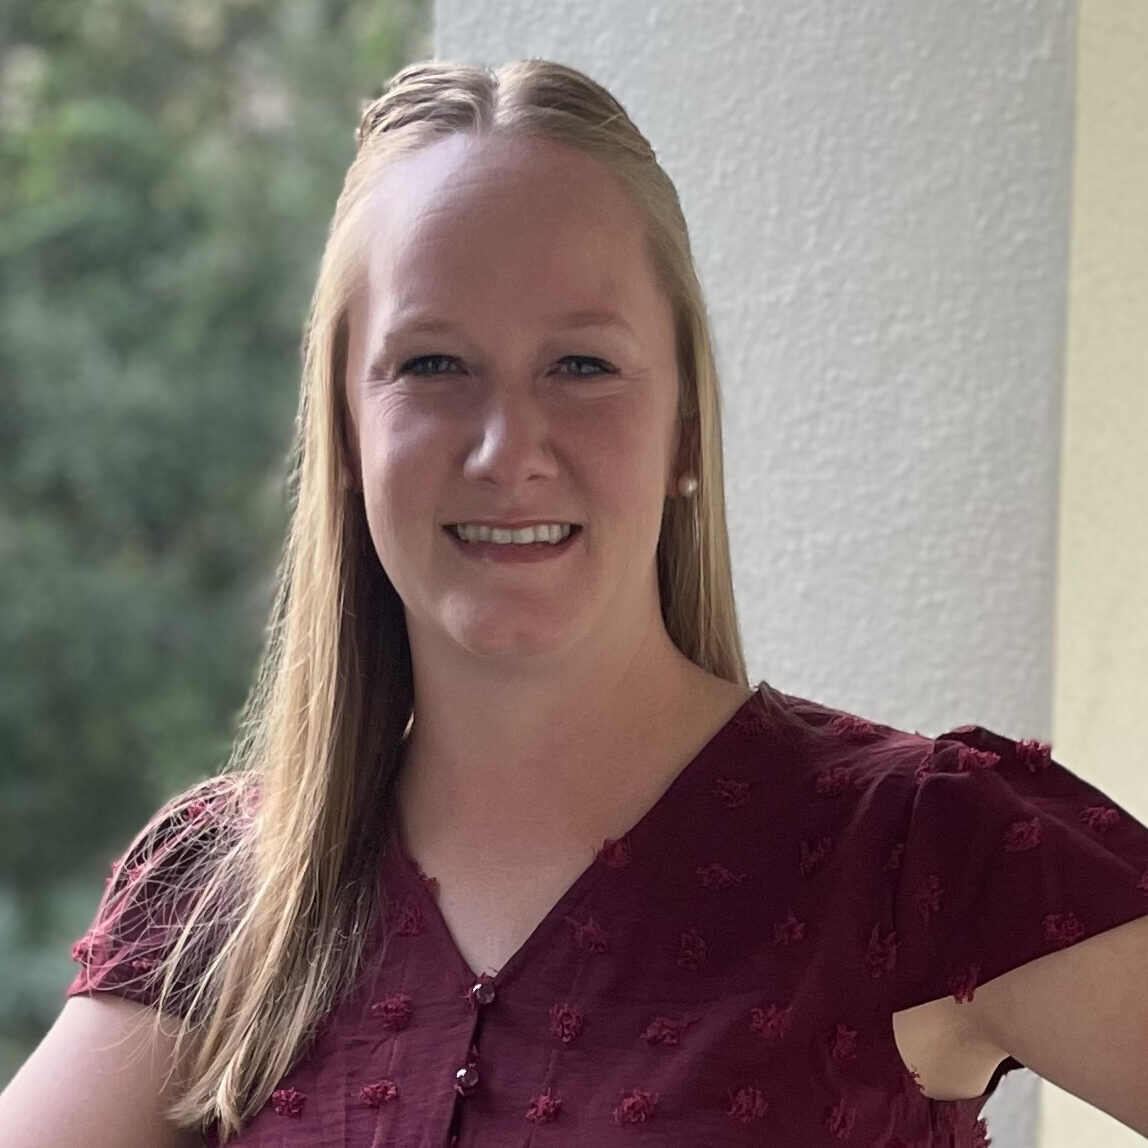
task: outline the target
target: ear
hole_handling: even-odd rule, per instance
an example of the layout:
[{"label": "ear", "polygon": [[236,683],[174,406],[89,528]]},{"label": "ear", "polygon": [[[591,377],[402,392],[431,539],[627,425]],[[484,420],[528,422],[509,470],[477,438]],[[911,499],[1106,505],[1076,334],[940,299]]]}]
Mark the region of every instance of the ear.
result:
[{"label": "ear", "polygon": [[675,424],[674,441],[671,453],[671,466],[667,481],[667,498],[679,498],[681,494],[678,484],[682,476],[686,474],[698,475],[700,470],[698,457],[697,430],[697,417],[683,416],[682,406],[679,404],[678,416]]}]

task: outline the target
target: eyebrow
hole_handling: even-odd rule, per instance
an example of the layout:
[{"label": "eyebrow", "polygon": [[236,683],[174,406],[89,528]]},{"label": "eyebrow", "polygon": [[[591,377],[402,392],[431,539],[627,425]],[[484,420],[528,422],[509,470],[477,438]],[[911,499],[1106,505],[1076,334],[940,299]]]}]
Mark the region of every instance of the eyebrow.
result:
[{"label": "eyebrow", "polygon": [[[389,353],[390,345],[396,338],[422,334],[457,334],[463,332],[463,325],[449,320],[429,317],[399,321],[384,333],[379,349],[372,361],[370,368],[370,376],[376,376],[384,370]],[[601,328],[615,329],[632,338],[636,337],[633,327],[620,315],[608,309],[585,309],[551,316],[547,322],[548,326],[568,331]]]},{"label": "eyebrow", "polygon": [[582,329],[594,327],[605,327],[618,329],[633,337],[634,333],[632,326],[617,313],[606,309],[600,310],[584,310],[571,312],[553,317],[551,321],[554,326],[566,329]]}]

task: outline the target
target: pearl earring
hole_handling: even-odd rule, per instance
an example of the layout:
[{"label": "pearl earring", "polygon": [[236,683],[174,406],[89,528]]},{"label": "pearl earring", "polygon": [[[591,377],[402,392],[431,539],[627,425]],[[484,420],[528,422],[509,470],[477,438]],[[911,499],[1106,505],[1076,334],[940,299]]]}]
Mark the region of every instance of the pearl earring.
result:
[{"label": "pearl earring", "polygon": [[693,474],[684,474],[679,478],[678,485],[679,493],[684,497],[688,498],[694,496],[698,489],[698,480]]}]

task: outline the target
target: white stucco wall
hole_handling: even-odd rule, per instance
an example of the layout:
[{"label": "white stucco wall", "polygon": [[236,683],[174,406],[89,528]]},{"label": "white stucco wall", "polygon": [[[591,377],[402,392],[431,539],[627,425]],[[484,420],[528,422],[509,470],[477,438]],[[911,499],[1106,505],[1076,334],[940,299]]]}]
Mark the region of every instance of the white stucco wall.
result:
[{"label": "white stucco wall", "polygon": [[[654,144],[681,193],[712,312],[725,391],[728,490],[739,602],[753,672],[786,689],[930,733],[971,720],[1016,736],[1049,736],[1059,438],[1072,136],[1074,8],[1069,0],[856,0],[848,5],[821,0],[436,0],[436,54],[489,63],[530,55],[556,58],[587,70],[615,92]],[[995,1148],[1035,1145],[1033,1077],[1017,1073],[988,1108]]]}]

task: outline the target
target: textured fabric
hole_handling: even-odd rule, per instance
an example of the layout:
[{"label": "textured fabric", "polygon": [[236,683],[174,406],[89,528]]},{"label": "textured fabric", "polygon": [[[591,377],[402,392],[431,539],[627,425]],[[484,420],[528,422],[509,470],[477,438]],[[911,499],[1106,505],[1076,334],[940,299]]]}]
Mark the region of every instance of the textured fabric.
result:
[{"label": "textured fabric", "polygon": [[[243,1148],[304,1145],[314,1148],[526,1148],[623,1145],[706,1146],[973,1148],[989,1142],[980,1109],[1014,1059],[1004,1060],[983,1097],[941,1102],[925,1097],[897,1054],[892,1013],[940,997],[971,1000],[978,986],[1015,967],[1148,913],[1148,830],[1100,792],[1051,759],[1049,747],[966,726],[935,739],[898,731],[800,699],[788,699],[819,732],[792,739],[770,728],[756,693],[686,767],[624,838],[606,843],[497,976],[476,978],[456,950],[435,901],[436,882],[400,850],[391,849],[381,877],[388,897],[390,942],[367,961],[357,991],[329,1016],[313,1046],[235,1143]],[[120,991],[115,953],[106,946],[81,971],[68,992]]]}]

